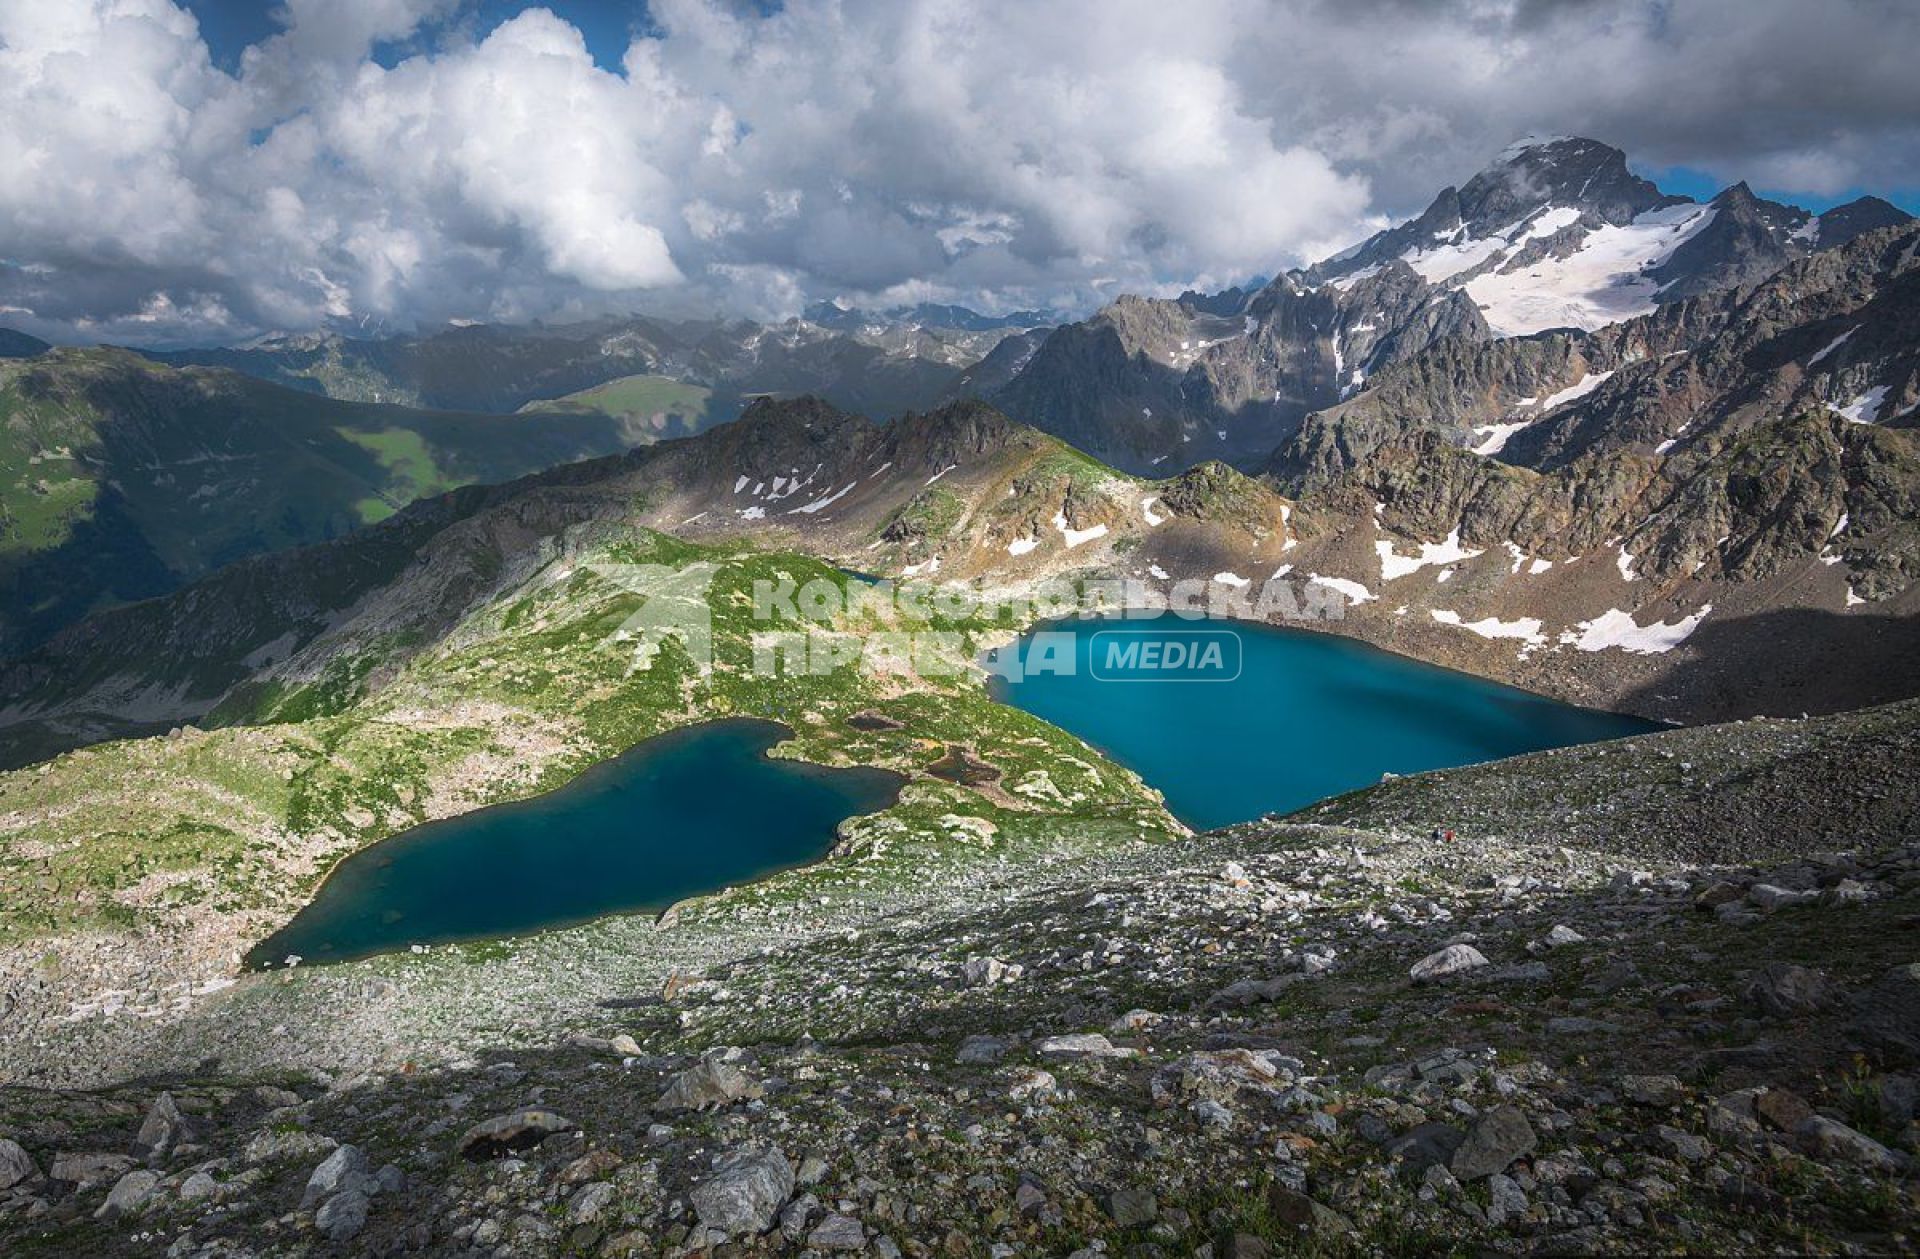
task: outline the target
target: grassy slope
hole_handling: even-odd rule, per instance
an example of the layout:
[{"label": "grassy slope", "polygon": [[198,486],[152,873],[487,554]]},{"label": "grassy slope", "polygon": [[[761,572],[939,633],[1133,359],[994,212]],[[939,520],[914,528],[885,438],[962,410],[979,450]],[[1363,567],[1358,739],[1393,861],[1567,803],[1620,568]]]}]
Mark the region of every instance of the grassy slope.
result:
[{"label": "grassy slope", "polygon": [[695,434],[732,415],[716,402],[711,389],[662,376],[641,374],[621,378],[548,401],[530,403],[520,409],[522,414],[603,415],[621,421],[639,439],[657,439]]},{"label": "grassy slope", "polygon": [[[1063,732],[992,700],[971,676],[910,679],[851,670],[771,680],[750,673],[754,579],[840,577],[810,557],[697,547],[642,529],[574,560],[558,562],[514,597],[485,607],[377,694],[332,715],[334,678],[297,691],[253,695],[253,711],[230,716],[278,723],[103,745],[0,777],[0,940],[16,942],[50,934],[178,925],[180,905],[198,904],[266,926],[293,912],[338,858],[420,821],[548,789],[650,735],[713,716],[744,714],[781,718],[797,731],[780,752],[825,763],[864,763],[917,772],[938,758],[946,741],[967,742],[1005,774],[986,792],[921,777],[894,808],[856,825],[853,842],[875,866],[915,879],[928,852],[975,844],[941,818],[973,815],[998,827],[1000,845],[1045,841],[1069,815],[1082,842],[1158,837],[1176,829],[1149,789]],[[715,652],[712,674],[703,677],[672,643],[644,669],[633,670],[631,649],[611,637],[643,600],[591,571],[597,563],[714,564]],[[863,733],[844,724],[849,713],[875,706],[905,722],[904,730]],[[953,664],[970,657],[979,626],[947,626],[962,634]],[[870,618],[842,623],[849,632],[888,628]]]},{"label": "grassy slope", "polygon": [[66,351],[0,365],[0,592],[0,648],[16,648],[95,608],[163,592],[243,556],[319,541],[381,518],[414,499],[463,484],[501,481],[545,467],[626,447],[623,424],[604,415],[481,416],[340,403],[220,372],[174,371],[119,351]]}]

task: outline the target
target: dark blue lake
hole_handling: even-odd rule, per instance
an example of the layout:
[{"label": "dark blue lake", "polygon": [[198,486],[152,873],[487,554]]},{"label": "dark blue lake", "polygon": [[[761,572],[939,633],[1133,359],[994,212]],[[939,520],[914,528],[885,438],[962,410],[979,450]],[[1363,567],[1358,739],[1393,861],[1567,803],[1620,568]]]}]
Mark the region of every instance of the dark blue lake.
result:
[{"label": "dark blue lake", "polygon": [[842,819],[890,806],[905,780],[887,770],[829,768],[765,757],[788,732],[775,722],[734,719],[687,728],[646,741],[551,793],[416,827],[346,858],[326,879],[313,902],[248,956],[248,966],[278,966],[294,954],[307,963],[339,961],[424,943],[491,937],[556,927],[612,913],[662,909],[676,900],[819,859],[829,849]]},{"label": "dark blue lake", "polygon": [[[1376,783],[1385,772],[1404,774],[1480,762],[1555,747],[1629,736],[1662,728],[1639,718],[1580,708],[1324,633],[1219,621],[1189,622],[1165,617],[1143,620],[1092,620],[1060,623],[1044,628],[1075,631],[1073,674],[1049,673],[994,683],[998,697],[1073,733],[1160,788],[1174,814],[1196,828],[1210,828],[1304,807],[1326,797]],[[1102,656],[1094,657],[1095,634],[1179,637],[1194,640],[1224,631],[1238,638],[1238,677],[1231,681],[1199,680],[1205,673],[1187,670],[1176,680],[1142,680],[1145,672],[1101,670],[1111,638],[1101,638]]]}]

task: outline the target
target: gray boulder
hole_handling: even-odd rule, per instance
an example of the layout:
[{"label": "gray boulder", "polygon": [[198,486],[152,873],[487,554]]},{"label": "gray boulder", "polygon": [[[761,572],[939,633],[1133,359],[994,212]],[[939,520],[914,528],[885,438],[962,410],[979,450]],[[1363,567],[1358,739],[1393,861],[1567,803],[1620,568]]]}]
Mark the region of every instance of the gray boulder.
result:
[{"label": "gray boulder", "polygon": [[356,1187],[358,1181],[368,1179],[369,1163],[364,1153],[353,1144],[341,1144],[311,1172],[302,1196],[301,1209],[306,1210],[347,1188]]},{"label": "gray boulder", "polygon": [[699,1110],[726,1105],[739,1100],[759,1098],[765,1094],[762,1086],[740,1068],[715,1058],[708,1058],[672,1077],[654,1107],[660,1111]]},{"label": "gray boulder", "polygon": [[1902,1062],[1920,1060],[1920,962],[1896,966],[1862,994],[1859,1007],[1850,1029],[1855,1037],[1867,1047],[1892,1060]]},{"label": "gray boulder", "polygon": [[0,1138],[0,1192],[38,1176],[38,1168],[23,1147],[11,1139]]},{"label": "gray boulder", "polygon": [[460,1139],[458,1150],[463,1157],[476,1162],[532,1148],[553,1135],[577,1130],[578,1125],[554,1112],[537,1109],[522,1109],[491,1118],[467,1130]]},{"label": "gray boulder", "polygon": [[689,1200],[701,1224],[729,1235],[757,1235],[771,1228],[783,1204],[793,1194],[795,1179],[792,1165],[781,1151],[766,1147],[750,1147],[732,1151],[721,1158],[713,1174],[689,1191]]},{"label": "gray boulder", "polygon": [[1443,982],[1475,969],[1488,965],[1488,959],[1470,944],[1455,944],[1423,958],[1410,969],[1410,976],[1415,984]]},{"label": "gray boulder", "polygon": [[342,1242],[350,1240],[361,1232],[367,1221],[370,1205],[369,1195],[358,1189],[348,1189],[329,1198],[316,1214],[315,1224],[319,1231],[333,1241]]},{"label": "gray boulder", "polygon": [[1761,968],[1747,989],[1748,999],[1766,1015],[1782,1019],[1816,1013],[1838,1004],[1841,996],[1832,981],[1819,972],[1794,964],[1775,962]]},{"label": "gray boulder", "polygon": [[1059,1059],[1092,1058],[1125,1058],[1137,1056],[1137,1050],[1114,1046],[1106,1036],[1098,1033],[1079,1033],[1044,1038],[1036,1044],[1035,1051],[1042,1056]]},{"label": "gray boulder", "polygon": [[1823,1159],[1853,1164],[1881,1171],[1898,1171],[1905,1163],[1902,1157],[1873,1139],[1842,1123],[1816,1114],[1801,1124],[1796,1134],[1803,1146],[1815,1156]]},{"label": "gray boulder", "polygon": [[989,1065],[998,1063],[1009,1050],[1011,1044],[1005,1039],[989,1035],[971,1035],[963,1039],[956,1052],[955,1061],[964,1064]]},{"label": "gray boulder", "polygon": [[170,1092],[162,1092],[151,1106],[135,1138],[132,1148],[133,1157],[152,1163],[162,1160],[179,1145],[196,1139],[195,1127],[182,1112]]},{"label": "gray boulder", "polygon": [[157,1173],[143,1168],[126,1173],[118,1180],[100,1208],[95,1213],[96,1218],[110,1222],[140,1209],[152,1195],[161,1178]]},{"label": "gray boulder", "polygon": [[74,1184],[83,1189],[117,1179],[134,1167],[134,1160],[122,1155],[90,1152],[57,1156],[49,1172],[52,1179]]},{"label": "gray boulder", "polygon": [[834,1213],[828,1215],[807,1237],[807,1245],[815,1250],[834,1251],[856,1251],[864,1249],[866,1244],[865,1230],[859,1221],[843,1214]]},{"label": "gray boulder", "polygon": [[1537,1137],[1523,1112],[1512,1106],[1500,1106],[1485,1112],[1468,1132],[1465,1139],[1454,1152],[1449,1163],[1450,1169],[1456,1178],[1464,1182],[1484,1178],[1496,1172],[1504,1172],[1513,1161],[1533,1151],[1537,1146]]}]

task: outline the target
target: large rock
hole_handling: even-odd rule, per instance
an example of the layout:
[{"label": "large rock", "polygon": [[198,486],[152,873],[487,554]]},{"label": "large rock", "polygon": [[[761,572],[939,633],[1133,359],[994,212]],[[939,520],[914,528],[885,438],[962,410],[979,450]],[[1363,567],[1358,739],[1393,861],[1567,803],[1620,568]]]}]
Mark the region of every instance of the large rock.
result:
[{"label": "large rock", "polygon": [[1106,1036],[1098,1033],[1077,1033],[1044,1038],[1036,1044],[1035,1051],[1042,1056],[1059,1059],[1092,1058],[1125,1058],[1137,1056],[1138,1050],[1114,1046]]},{"label": "large rock", "polygon": [[459,1153],[467,1159],[477,1161],[494,1158],[532,1148],[553,1135],[576,1130],[579,1125],[553,1112],[537,1109],[523,1109],[494,1117],[470,1128],[461,1138],[458,1147]]},{"label": "large rock", "polygon": [[702,1224],[729,1235],[757,1235],[771,1228],[783,1204],[793,1193],[795,1181],[792,1165],[778,1149],[758,1147],[734,1150],[721,1158],[713,1174],[689,1191],[689,1201]]},{"label": "large rock", "polygon": [[1905,1062],[1920,1060],[1920,962],[1896,966],[1862,994],[1859,1007],[1850,1030],[1861,1043],[1891,1060]]},{"label": "large rock", "polygon": [[1471,945],[1455,944],[1423,958],[1410,969],[1410,976],[1415,984],[1443,982],[1489,964],[1487,958]]},{"label": "large rock", "polygon": [[97,1219],[112,1221],[140,1209],[152,1195],[161,1180],[157,1173],[144,1169],[138,1169],[127,1173],[118,1180],[102,1205],[95,1213]]},{"label": "large rock", "polygon": [[38,1174],[38,1169],[24,1148],[11,1139],[0,1138],[0,1191],[4,1191],[33,1178]]},{"label": "large rock", "polygon": [[1819,972],[1793,964],[1776,962],[1763,967],[1746,990],[1749,1000],[1764,1013],[1772,1017],[1785,1019],[1820,1012],[1838,1003],[1840,995],[1832,981]]},{"label": "large rock", "polygon": [[345,1242],[358,1235],[366,1224],[370,1207],[370,1199],[367,1193],[358,1189],[348,1189],[329,1198],[316,1214],[315,1223],[320,1232],[335,1242]]},{"label": "large rock", "polygon": [[312,1209],[315,1205],[332,1196],[356,1185],[360,1179],[369,1179],[369,1161],[359,1148],[350,1144],[341,1144],[311,1172],[300,1203],[303,1210]]},{"label": "large rock", "polygon": [[812,1249],[824,1251],[858,1251],[866,1248],[866,1232],[858,1220],[843,1214],[834,1213],[829,1215],[807,1236],[807,1245]]},{"label": "large rock", "polygon": [[134,1140],[132,1153],[135,1158],[155,1163],[168,1156],[177,1146],[195,1140],[195,1127],[180,1109],[170,1092],[162,1092],[151,1106]]},{"label": "large rock", "polygon": [[1466,1138],[1452,1155],[1449,1166],[1456,1179],[1467,1181],[1483,1178],[1497,1172],[1503,1172],[1517,1159],[1537,1148],[1537,1137],[1523,1113],[1514,1106],[1500,1106],[1485,1112],[1468,1132]]},{"label": "large rock", "polygon": [[664,1111],[697,1110],[726,1105],[739,1100],[760,1098],[764,1093],[762,1086],[740,1068],[716,1058],[709,1058],[673,1076],[655,1105],[655,1109]]},{"label": "large rock", "polygon": [[1903,1158],[1875,1140],[1840,1122],[1816,1114],[1804,1121],[1795,1134],[1812,1155],[1826,1160],[1851,1163],[1881,1171],[1896,1171],[1905,1163]]},{"label": "large rock", "polygon": [[1427,1122],[1419,1125],[1385,1143],[1381,1149],[1384,1156],[1401,1164],[1401,1171],[1406,1176],[1416,1178],[1424,1174],[1429,1167],[1447,1164],[1464,1142],[1466,1134],[1459,1127],[1439,1122]]},{"label": "large rock", "polygon": [[70,1183],[84,1189],[119,1178],[134,1167],[134,1160],[123,1155],[89,1152],[57,1156],[54,1160],[49,1173],[52,1179]]},{"label": "large rock", "polygon": [[1354,1233],[1353,1225],[1345,1216],[1299,1192],[1276,1182],[1267,1191],[1269,1213],[1276,1222],[1300,1233],[1319,1238],[1340,1237]]}]

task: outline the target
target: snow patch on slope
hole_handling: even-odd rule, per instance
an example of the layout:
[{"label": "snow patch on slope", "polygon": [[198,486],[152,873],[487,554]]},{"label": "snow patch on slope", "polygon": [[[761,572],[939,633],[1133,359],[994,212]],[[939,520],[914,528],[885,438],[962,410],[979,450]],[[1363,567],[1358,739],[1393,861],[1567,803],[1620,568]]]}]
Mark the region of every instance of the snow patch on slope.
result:
[{"label": "snow patch on slope", "polygon": [[1638,625],[1632,614],[1618,609],[1611,609],[1593,620],[1581,623],[1576,630],[1563,631],[1559,640],[1583,651],[1595,652],[1615,647],[1633,654],[1664,654],[1685,641],[1712,610],[1712,605],[1704,605],[1697,612],[1674,623],[1657,622],[1646,626]]}]

